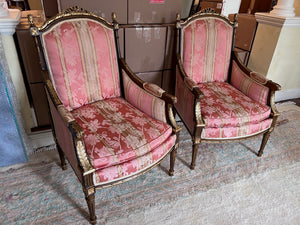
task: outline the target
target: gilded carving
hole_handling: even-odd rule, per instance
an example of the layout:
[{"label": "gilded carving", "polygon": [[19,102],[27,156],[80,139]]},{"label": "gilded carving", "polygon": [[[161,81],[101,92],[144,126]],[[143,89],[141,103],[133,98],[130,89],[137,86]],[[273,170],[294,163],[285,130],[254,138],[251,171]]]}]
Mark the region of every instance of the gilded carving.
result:
[{"label": "gilded carving", "polygon": [[79,160],[84,171],[83,175],[86,175],[95,172],[95,170],[90,163],[87,157],[84,145],[83,144],[82,140],[77,140],[76,144],[76,148],[78,155]]}]

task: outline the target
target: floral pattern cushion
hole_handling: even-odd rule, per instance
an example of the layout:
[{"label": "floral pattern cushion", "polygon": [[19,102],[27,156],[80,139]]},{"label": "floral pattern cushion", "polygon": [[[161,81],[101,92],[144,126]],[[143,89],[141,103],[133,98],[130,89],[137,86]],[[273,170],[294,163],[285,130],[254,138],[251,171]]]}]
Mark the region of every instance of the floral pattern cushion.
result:
[{"label": "floral pattern cushion", "polygon": [[[175,143],[175,139],[172,135],[172,129],[168,124],[152,118],[135,108],[125,100],[121,98],[111,98],[104,100],[98,101],[81,107],[72,111],[72,115],[83,129],[85,134],[84,139],[85,147],[92,164],[98,172],[100,174],[97,179],[97,183],[124,176],[147,166],[154,162],[171,149]],[[137,162],[139,165],[137,168]]]},{"label": "floral pattern cushion", "polygon": [[268,118],[271,112],[269,107],[253,100],[248,97],[229,84],[224,82],[210,82],[198,84],[200,89],[203,93],[205,97],[201,101],[201,110],[202,116],[205,122],[206,127],[214,128],[231,127],[243,126],[244,124],[258,123]]}]

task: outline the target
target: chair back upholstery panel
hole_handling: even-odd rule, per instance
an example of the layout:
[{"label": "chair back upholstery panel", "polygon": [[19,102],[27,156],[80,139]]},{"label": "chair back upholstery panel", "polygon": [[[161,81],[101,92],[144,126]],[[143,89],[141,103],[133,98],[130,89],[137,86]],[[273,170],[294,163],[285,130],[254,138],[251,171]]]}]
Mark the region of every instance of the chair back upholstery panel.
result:
[{"label": "chair back upholstery panel", "polygon": [[267,104],[267,101],[269,90],[270,89],[252,79],[243,72],[240,68],[235,61],[233,61],[232,66],[231,81],[230,83],[236,88],[255,101],[265,105]]},{"label": "chair back upholstery panel", "polygon": [[197,83],[216,81],[226,81],[228,76],[228,70],[231,57],[233,27],[221,19],[212,17],[210,18],[199,18],[190,22],[188,25],[182,28],[181,39],[181,54],[184,68],[188,76]]},{"label": "chair back upholstery panel", "polygon": [[116,50],[113,29],[107,27],[96,21],[88,19],[72,19],[60,22],[42,34],[42,41],[44,46],[46,59],[49,71],[50,77],[59,96],[64,105],[70,110],[74,109],[86,104],[103,99],[120,96],[119,79],[119,75]]}]

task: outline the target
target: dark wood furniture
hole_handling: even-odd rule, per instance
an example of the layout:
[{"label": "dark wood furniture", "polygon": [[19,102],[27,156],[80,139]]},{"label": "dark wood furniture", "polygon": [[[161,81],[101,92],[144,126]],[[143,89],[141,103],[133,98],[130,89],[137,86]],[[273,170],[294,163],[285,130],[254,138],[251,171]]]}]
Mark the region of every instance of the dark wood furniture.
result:
[{"label": "dark wood furniture", "polygon": [[244,13],[253,14],[257,12],[268,12],[272,9],[273,3],[275,1],[271,0],[242,0],[241,3],[239,13]]},{"label": "dark wood furniture", "polygon": [[32,131],[35,131],[43,129],[50,129],[50,120],[49,109],[43,85],[43,81],[41,75],[38,53],[33,40],[29,31],[29,26],[27,16],[29,14],[33,15],[34,21],[39,25],[43,23],[44,19],[42,11],[34,10],[29,11],[22,11],[22,16],[19,24],[16,28],[16,34],[15,32],[16,42],[17,47],[19,50],[19,54],[20,62],[28,95],[31,106],[34,110],[36,123],[36,126],[32,128]]}]

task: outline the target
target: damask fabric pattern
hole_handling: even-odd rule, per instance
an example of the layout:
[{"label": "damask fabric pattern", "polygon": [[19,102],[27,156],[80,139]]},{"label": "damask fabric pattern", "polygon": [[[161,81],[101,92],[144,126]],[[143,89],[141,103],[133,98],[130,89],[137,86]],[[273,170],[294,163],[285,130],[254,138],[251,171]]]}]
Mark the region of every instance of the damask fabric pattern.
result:
[{"label": "damask fabric pattern", "polygon": [[173,146],[175,142],[175,136],[171,136],[172,130],[170,126],[165,123],[152,118],[148,116],[131,105],[125,100],[121,98],[112,98],[103,100],[86,105],[72,111],[74,117],[85,132],[84,141],[87,153],[93,165],[97,171],[96,183],[104,182],[126,176],[139,170],[151,165],[169,151]]},{"label": "damask fabric pattern", "polygon": [[[235,87],[253,100],[258,102],[262,104],[266,104],[268,95],[269,89],[248,76],[240,69],[235,61],[233,61],[232,67],[231,80],[231,84]],[[260,75],[251,75],[254,77],[258,80],[258,79],[262,82],[266,82],[266,80],[258,76]]]},{"label": "damask fabric pattern", "polygon": [[267,119],[270,114],[270,107],[254,101],[239,91],[229,84],[224,82],[209,82],[198,84],[200,89],[204,93],[205,98],[201,100],[201,111],[203,119],[206,125],[205,129],[203,130],[202,137],[209,138],[225,138],[242,137],[259,132],[268,128],[273,120]]},{"label": "damask fabric pattern", "polygon": [[233,30],[232,27],[221,20],[216,18],[200,18],[191,23],[189,26],[183,28],[182,48],[183,56],[182,54],[183,65],[187,75],[197,83],[203,82],[220,81],[225,81],[227,80],[229,64],[231,53],[232,34]]},{"label": "damask fabric pattern", "polygon": [[119,79],[119,75],[113,30],[99,23],[85,19],[75,19],[69,22],[60,22],[48,31],[43,34],[43,42],[46,52],[45,52],[47,64],[52,65],[48,68],[52,82],[61,100],[68,110],[75,109],[83,105],[103,99],[120,96]]},{"label": "damask fabric pattern", "polygon": [[[153,95],[155,92],[156,96],[158,96],[163,94],[163,93],[162,89],[157,86],[151,86],[151,90],[148,91],[148,92],[141,88],[132,81],[126,73],[125,71],[122,71],[124,88],[125,95],[125,99],[131,104],[137,108],[141,110],[151,117],[161,121],[166,122],[166,114],[165,103],[162,99],[158,98]],[[150,86],[145,85],[149,89]]]}]

